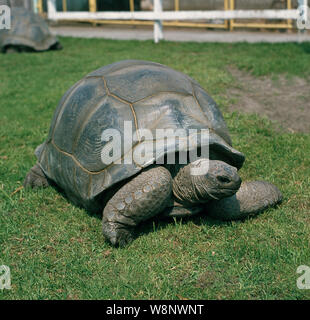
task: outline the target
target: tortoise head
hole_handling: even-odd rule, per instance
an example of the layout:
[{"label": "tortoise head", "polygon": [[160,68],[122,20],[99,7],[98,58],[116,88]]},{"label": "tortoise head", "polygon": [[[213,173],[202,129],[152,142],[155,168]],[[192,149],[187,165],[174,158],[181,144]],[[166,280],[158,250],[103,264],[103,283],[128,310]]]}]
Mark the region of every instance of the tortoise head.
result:
[{"label": "tortoise head", "polygon": [[217,200],[234,195],[240,187],[241,183],[241,179],[237,170],[241,168],[245,159],[243,154],[231,146],[230,141],[226,141],[214,131],[210,131],[210,134],[206,142],[201,141],[201,147],[205,146],[209,148],[209,153],[207,157],[196,160],[181,168],[174,179],[173,188],[174,194],[178,201],[185,205],[196,205],[201,203],[205,203],[213,199]]},{"label": "tortoise head", "polygon": [[241,183],[241,179],[238,173],[236,168],[225,162],[220,160],[199,159],[192,163],[191,162],[189,170],[190,174],[191,182],[195,190],[195,194],[197,195],[197,200],[202,203],[212,199],[218,200],[227,197],[231,196],[237,192],[240,187]]},{"label": "tortoise head", "polygon": [[240,187],[241,183],[241,179],[235,167],[223,161],[219,160],[200,159],[191,163],[180,169],[173,182],[173,192],[178,201],[185,205],[190,206],[205,203],[211,200],[217,200],[234,195]]}]

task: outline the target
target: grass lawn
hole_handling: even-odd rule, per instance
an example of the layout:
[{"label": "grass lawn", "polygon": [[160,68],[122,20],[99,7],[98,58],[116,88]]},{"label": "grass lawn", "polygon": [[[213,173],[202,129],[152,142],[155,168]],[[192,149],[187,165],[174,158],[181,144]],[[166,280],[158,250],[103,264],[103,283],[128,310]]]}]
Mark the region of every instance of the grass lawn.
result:
[{"label": "grass lawn", "polygon": [[[246,70],[257,76],[268,75],[275,78],[281,74],[310,78],[310,44],[226,44],[161,42],[158,46],[149,41],[122,41],[62,38],[63,51],[35,54],[0,55],[0,263],[11,267],[12,290],[0,290],[0,299],[250,299],[310,299],[310,292],[296,288],[297,270],[298,265],[310,265],[310,135],[276,131],[267,119],[253,115],[229,112],[228,107],[232,101],[225,93],[228,88],[237,85],[228,70],[229,65]],[[221,222],[202,216],[189,220],[166,222],[149,222],[139,229],[141,234],[130,246],[120,249],[111,248],[102,238],[100,217],[74,206],[52,188],[26,191],[20,188],[27,171],[35,163],[34,148],[45,140],[53,113],[61,97],[69,87],[90,71],[121,59],[140,59],[156,61],[186,73],[196,79],[218,103],[228,124],[235,147],[246,154],[247,159],[240,173],[243,180],[264,179],[276,184],[283,191],[284,203],[276,209],[271,209],[254,218],[239,222]]]}]

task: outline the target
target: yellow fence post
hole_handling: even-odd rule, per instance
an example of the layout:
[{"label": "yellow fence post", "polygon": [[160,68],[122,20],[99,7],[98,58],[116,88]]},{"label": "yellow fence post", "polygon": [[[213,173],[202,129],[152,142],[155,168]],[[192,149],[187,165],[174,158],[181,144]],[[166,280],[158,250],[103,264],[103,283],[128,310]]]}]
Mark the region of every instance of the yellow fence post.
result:
[{"label": "yellow fence post", "polygon": [[62,4],[63,12],[66,12],[67,10],[67,0],[62,0]]},{"label": "yellow fence post", "polygon": [[[96,0],[89,0],[89,11],[92,12],[96,12],[97,10],[97,5]],[[95,26],[96,26],[96,22],[92,22],[92,25]]]},{"label": "yellow fence post", "polygon": [[[287,0],[287,8],[288,10],[292,9],[292,4],[291,0]],[[292,28],[293,26],[292,20],[290,18],[288,21],[287,19],[288,28]]]},{"label": "yellow fence post", "polygon": [[[179,2],[179,0],[174,0],[174,11],[179,11],[180,7]],[[178,20],[174,21],[177,23],[178,23]]]},{"label": "yellow fence post", "polygon": [[[129,7],[131,12],[134,12],[134,0],[129,0]],[[130,20],[133,21],[133,20],[134,19]]]},{"label": "yellow fence post", "polygon": [[180,6],[179,5],[179,0],[176,0],[174,1],[175,5],[175,11],[179,11]]},{"label": "yellow fence post", "polygon": [[[234,27],[234,20],[232,19],[230,19],[229,25],[231,26],[229,27],[230,31],[232,31]],[[230,10],[234,10],[235,8],[235,4],[234,0],[230,0]]]},{"label": "yellow fence post", "polygon": [[43,0],[38,0],[37,5],[37,7],[38,13],[42,15],[43,13]]},{"label": "yellow fence post", "polygon": [[[228,1],[230,0],[224,0],[224,9],[225,11],[229,9],[229,3]],[[225,29],[228,29],[229,27],[229,22],[226,18],[224,24],[225,25]]]},{"label": "yellow fence post", "polygon": [[89,0],[89,11],[91,12],[95,12],[97,11],[97,7],[96,0]]}]

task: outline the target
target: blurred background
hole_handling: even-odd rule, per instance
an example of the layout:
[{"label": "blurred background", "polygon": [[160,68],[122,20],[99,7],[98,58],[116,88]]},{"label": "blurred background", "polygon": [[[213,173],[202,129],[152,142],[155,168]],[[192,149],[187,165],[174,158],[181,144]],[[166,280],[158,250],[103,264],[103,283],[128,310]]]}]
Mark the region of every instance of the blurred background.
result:
[{"label": "blurred background", "polygon": [[[298,0],[199,0],[162,0],[163,10],[175,11],[184,10],[227,10],[238,9],[242,10],[283,9],[288,9],[297,8],[298,4]],[[252,19],[232,20],[215,19],[211,20],[179,21],[165,21],[163,26],[174,27],[224,29],[230,30],[237,29],[259,29],[260,31],[266,29],[281,30],[289,30],[296,29],[296,22],[290,20]],[[153,10],[154,4],[154,0],[56,0],[56,8],[58,12],[67,11],[88,11],[92,12],[101,11],[144,11]],[[47,15],[47,0],[2,0],[1,2],[9,4],[12,6],[23,6],[45,16]],[[104,21],[93,21],[93,24],[103,24],[144,26],[153,25],[153,21],[138,21],[134,20],[126,21],[122,20]]]}]

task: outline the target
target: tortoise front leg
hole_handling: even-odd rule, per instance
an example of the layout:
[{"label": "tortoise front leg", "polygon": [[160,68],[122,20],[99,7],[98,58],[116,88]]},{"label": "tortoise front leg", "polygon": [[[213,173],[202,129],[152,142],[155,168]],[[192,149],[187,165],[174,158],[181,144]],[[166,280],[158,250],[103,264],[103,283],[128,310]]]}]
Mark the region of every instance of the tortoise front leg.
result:
[{"label": "tortoise front leg", "polygon": [[141,222],[146,220],[160,213],[166,207],[172,196],[172,178],[170,172],[165,168],[161,166],[153,166],[143,171],[118,190],[108,202],[103,211],[103,235],[115,246],[123,246],[132,241],[134,228]]},{"label": "tortoise front leg", "polygon": [[42,187],[48,187],[49,185],[48,181],[46,177],[38,163],[36,163],[30,170],[26,176],[26,177],[23,184],[25,188],[29,187],[33,188]]},{"label": "tortoise front leg", "polygon": [[212,200],[207,203],[192,207],[185,207],[175,202],[175,206],[168,208],[162,213],[160,217],[190,217],[199,213],[206,212],[210,217],[221,220],[236,220],[245,218],[249,216],[254,215],[278,204],[282,201],[282,195],[278,188],[272,184],[264,181],[253,181],[242,183],[240,188],[235,195],[218,200]]},{"label": "tortoise front leg", "polygon": [[209,216],[216,219],[225,220],[233,220],[242,219],[259,213],[282,202],[282,194],[276,186],[270,183],[263,181],[252,181],[242,183],[240,188],[236,194],[230,197],[224,198],[218,201],[210,201],[207,205],[206,210]]}]

